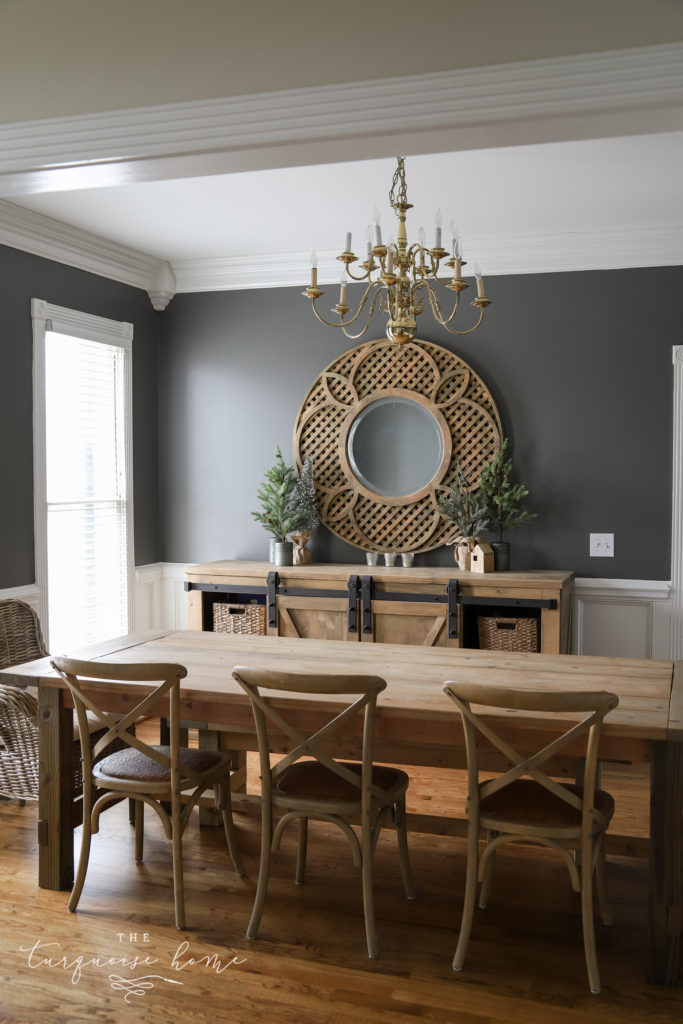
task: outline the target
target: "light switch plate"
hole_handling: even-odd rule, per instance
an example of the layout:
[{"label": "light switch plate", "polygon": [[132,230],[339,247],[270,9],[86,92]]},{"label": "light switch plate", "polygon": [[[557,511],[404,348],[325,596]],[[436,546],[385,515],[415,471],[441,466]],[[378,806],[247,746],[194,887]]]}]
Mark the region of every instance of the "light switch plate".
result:
[{"label": "light switch plate", "polygon": [[614,557],[614,533],[590,533],[590,557]]}]

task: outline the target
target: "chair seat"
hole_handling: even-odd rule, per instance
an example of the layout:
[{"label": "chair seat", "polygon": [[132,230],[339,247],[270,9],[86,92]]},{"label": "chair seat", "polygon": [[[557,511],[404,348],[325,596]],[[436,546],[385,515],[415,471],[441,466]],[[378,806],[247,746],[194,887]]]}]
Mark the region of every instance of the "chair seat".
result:
[{"label": "chair seat", "polygon": [[[495,819],[502,824],[506,822],[512,824],[517,823],[528,826],[540,826],[554,828],[581,828],[581,811],[573,807],[532,779],[520,779],[480,801],[480,811],[483,825],[487,823],[483,819]],[[596,790],[594,804],[597,811],[609,822],[614,812],[614,800],[610,794],[602,790]],[[574,784],[561,784],[562,788],[581,798],[583,794],[582,788]]]},{"label": "chair seat", "polygon": [[[121,780],[157,783],[170,782],[170,770],[134,748],[127,747],[104,758],[93,766],[93,775],[103,782]],[[180,748],[180,764],[200,774],[213,769],[224,760],[220,753],[190,748]],[[155,745],[154,749],[165,755],[170,757],[170,747]]]},{"label": "chair seat", "polygon": [[[289,798],[323,802],[346,803],[361,803],[361,789],[336,774],[318,761],[300,761],[287,768],[278,778],[274,788],[276,793]],[[372,765],[372,783],[387,793],[388,802],[392,802],[399,794],[407,789],[409,782],[407,774],[399,769],[380,765]],[[339,762],[360,777],[362,770],[362,764],[358,763]]]}]

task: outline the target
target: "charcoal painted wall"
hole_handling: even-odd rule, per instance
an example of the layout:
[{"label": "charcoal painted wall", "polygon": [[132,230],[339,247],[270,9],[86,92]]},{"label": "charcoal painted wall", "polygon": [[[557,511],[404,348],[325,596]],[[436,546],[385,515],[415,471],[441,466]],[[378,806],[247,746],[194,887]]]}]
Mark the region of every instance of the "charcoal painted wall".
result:
[{"label": "charcoal painted wall", "polygon": [[[531,491],[529,504],[539,519],[508,536],[513,543],[512,568],[573,569],[581,576],[664,580],[670,578],[672,418],[672,346],[681,343],[679,296],[683,287],[683,267],[491,278],[487,290],[493,300],[483,327],[469,337],[455,338],[436,328],[429,314],[422,316],[421,337],[451,348],[466,360],[491,388],[513,448],[516,469]],[[301,402],[314,377],[350,344],[339,333],[316,323],[299,289],[178,295],[162,315],[160,358],[160,558],[174,563],[230,558],[265,558],[268,538],[248,514],[256,507],[256,489],[277,443],[290,454],[293,425]],[[312,543],[315,561],[363,561],[362,554],[322,530]],[[589,558],[589,532],[614,532],[615,558]],[[417,557],[420,564],[452,564],[452,551],[442,549]],[[380,318],[368,337],[382,336]]]},{"label": "charcoal painted wall", "polygon": [[32,351],[31,298],[38,298],[79,311],[133,323],[134,519],[136,565],[158,561],[157,315],[144,291],[0,245],[0,479],[3,485],[0,512],[0,589],[31,584],[35,581],[33,523]]}]

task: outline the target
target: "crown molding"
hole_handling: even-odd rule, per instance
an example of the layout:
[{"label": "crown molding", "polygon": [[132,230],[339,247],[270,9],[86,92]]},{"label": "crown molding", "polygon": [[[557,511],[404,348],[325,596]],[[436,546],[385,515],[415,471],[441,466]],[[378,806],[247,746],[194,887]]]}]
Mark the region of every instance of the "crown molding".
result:
[{"label": "crown molding", "polygon": [[683,43],[678,43],[349,83],[0,125],[0,194],[6,196],[62,188],[90,187],[172,177],[394,155],[545,141],[669,130],[683,125]]},{"label": "crown molding", "polygon": [[[683,224],[665,227],[593,232],[569,232],[561,234],[514,237],[494,240],[473,238],[468,241],[468,248],[486,269],[486,276],[616,269],[683,264]],[[285,254],[177,261],[171,263],[178,293],[285,287],[306,287],[310,273],[309,252]],[[318,280],[321,285],[335,285],[339,283],[340,265],[333,250],[318,252]]]},{"label": "crown molding", "polygon": [[164,261],[46,216],[0,200],[0,243],[147,291],[155,309],[164,309],[176,291],[171,269]]},{"label": "crown molding", "polygon": [[[0,243],[147,291],[155,309],[162,310],[176,293],[306,286],[310,275],[309,253],[298,252],[224,258],[176,261],[171,264],[48,217],[0,200]],[[676,265],[683,264],[683,224],[666,227],[514,237],[505,239],[471,238],[467,247],[486,268],[487,276]],[[335,251],[319,252],[318,280],[323,285],[333,285],[339,282],[340,268]]]}]

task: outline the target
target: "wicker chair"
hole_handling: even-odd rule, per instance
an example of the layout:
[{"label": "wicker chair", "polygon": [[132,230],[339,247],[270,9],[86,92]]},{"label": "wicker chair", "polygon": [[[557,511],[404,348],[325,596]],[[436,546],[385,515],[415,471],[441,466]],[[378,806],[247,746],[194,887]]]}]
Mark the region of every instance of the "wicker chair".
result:
[{"label": "wicker chair", "polygon": [[[21,803],[38,800],[39,771],[38,704],[35,696],[26,690],[9,685],[0,684],[0,796],[16,799]],[[0,670],[48,656],[37,614],[27,603],[16,599],[0,600]],[[77,723],[74,719],[74,788],[78,794],[82,789],[81,750]],[[101,731],[95,735],[91,729],[91,745],[102,732],[98,722],[96,728]]]},{"label": "wicker chair", "polygon": [[[26,691],[12,686],[0,685],[0,795],[24,801],[38,799],[38,748],[37,703],[36,698]],[[0,669],[47,656],[39,620],[34,610],[25,602],[15,599],[0,600]]]}]

